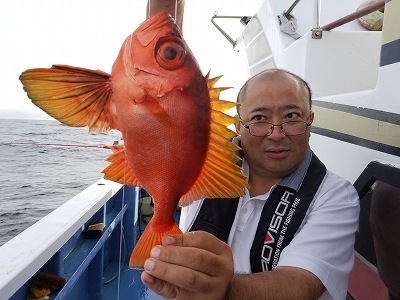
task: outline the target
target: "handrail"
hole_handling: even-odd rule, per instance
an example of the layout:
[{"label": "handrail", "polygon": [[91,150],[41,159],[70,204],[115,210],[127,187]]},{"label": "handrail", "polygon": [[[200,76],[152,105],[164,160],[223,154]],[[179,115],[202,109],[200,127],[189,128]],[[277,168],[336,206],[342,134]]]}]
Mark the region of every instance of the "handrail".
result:
[{"label": "handrail", "polygon": [[18,288],[22,286],[61,248],[82,225],[112,197],[116,194],[121,185],[114,182],[101,179],[90,186],[53,211],[49,214],[0,247],[0,290],[1,298],[7,299],[17,292]]},{"label": "handrail", "polygon": [[361,17],[380,9],[384,7],[385,5],[385,0],[380,0],[380,1],[365,7],[357,11],[339,19],[328,24],[320,28],[324,31],[328,31],[332,29],[336,28],[342,25],[350,22]]},{"label": "handrail", "polygon": [[398,179],[400,175],[400,169],[394,166],[387,164],[381,163],[377,161],[371,161],[362,172],[353,185],[356,189],[361,199],[369,190],[375,181],[382,181],[386,183],[400,188],[400,183]]}]

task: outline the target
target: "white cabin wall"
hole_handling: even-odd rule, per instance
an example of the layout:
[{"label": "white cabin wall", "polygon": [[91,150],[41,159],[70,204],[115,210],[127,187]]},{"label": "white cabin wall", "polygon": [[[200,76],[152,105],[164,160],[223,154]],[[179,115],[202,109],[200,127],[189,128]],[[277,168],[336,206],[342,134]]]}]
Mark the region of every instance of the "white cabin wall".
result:
[{"label": "white cabin wall", "polygon": [[[268,44],[269,53],[255,63],[249,59],[250,72],[253,75],[267,68],[277,67],[286,69],[295,73],[304,78],[310,83],[315,97],[320,97],[351,92],[374,89],[377,84],[380,49],[381,32],[375,32],[365,31],[357,20],[334,29],[330,32],[323,32],[322,39],[314,39],[310,36],[313,25],[314,1],[300,1],[291,13],[297,18],[298,26],[297,32],[303,36],[297,40],[288,35],[281,32],[277,15],[288,9],[293,1],[279,0],[264,1],[254,17],[261,23],[264,32],[262,37],[267,37],[266,43]],[[335,1],[323,1],[321,5],[321,26],[326,24],[355,11],[363,1],[350,1],[339,0]],[[255,41],[246,42],[247,55],[252,55]],[[323,12],[328,10],[330,14]]]},{"label": "white cabin wall", "polygon": [[284,50],[284,64],[282,67],[291,71],[303,77],[310,85],[313,91],[314,97],[320,97],[345,93],[374,89],[377,83],[379,62],[380,46],[380,41],[381,37],[380,32],[324,32],[322,39],[313,39],[310,32],[303,36]]},{"label": "white cabin wall", "polygon": [[316,134],[311,134],[310,145],[314,152],[324,163],[329,170],[346,179],[353,183],[370,162],[377,161],[384,164],[388,164],[393,166],[400,167],[400,161],[399,157],[359,146]]}]

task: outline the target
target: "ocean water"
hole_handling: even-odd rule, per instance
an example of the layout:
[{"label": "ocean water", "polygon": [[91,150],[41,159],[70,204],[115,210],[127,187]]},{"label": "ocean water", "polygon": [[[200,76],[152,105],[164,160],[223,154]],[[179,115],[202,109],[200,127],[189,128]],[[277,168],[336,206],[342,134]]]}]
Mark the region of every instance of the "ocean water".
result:
[{"label": "ocean water", "polygon": [[26,120],[0,119],[0,246],[16,235],[99,179],[104,175],[100,172],[109,164],[104,160],[111,154],[111,150],[101,147],[107,145],[112,145],[114,141],[120,139],[119,131],[112,131],[107,134],[88,134],[88,127],[80,128],[67,127],[57,121],[49,120]]}]

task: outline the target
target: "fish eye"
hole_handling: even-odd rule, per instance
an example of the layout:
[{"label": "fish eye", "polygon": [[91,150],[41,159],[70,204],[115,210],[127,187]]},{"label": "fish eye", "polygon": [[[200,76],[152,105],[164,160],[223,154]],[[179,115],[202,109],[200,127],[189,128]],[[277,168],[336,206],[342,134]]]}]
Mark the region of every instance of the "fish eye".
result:
[{"label": "fish eye", "polygon": [[184,46],[180,43],[176,41],[167,41],[160,43],[156,50],[156,60],[159,65],[164,68],[168,70],[173,70],[178,68],[182,66],[185,61],[186,57],[186,50]]}]

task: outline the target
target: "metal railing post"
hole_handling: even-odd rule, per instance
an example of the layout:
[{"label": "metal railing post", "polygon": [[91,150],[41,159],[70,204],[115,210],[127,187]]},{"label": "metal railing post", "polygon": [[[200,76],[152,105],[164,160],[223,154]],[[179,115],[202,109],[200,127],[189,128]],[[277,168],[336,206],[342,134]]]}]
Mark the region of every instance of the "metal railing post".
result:
[{"label": "metal railing post", "polygon": [[312,33],[312,38],[317,39],[321,39],[322,37],[322,30],[320,26],[320,20],[321,4],[320,0],[314,0],[314,19]]}]

